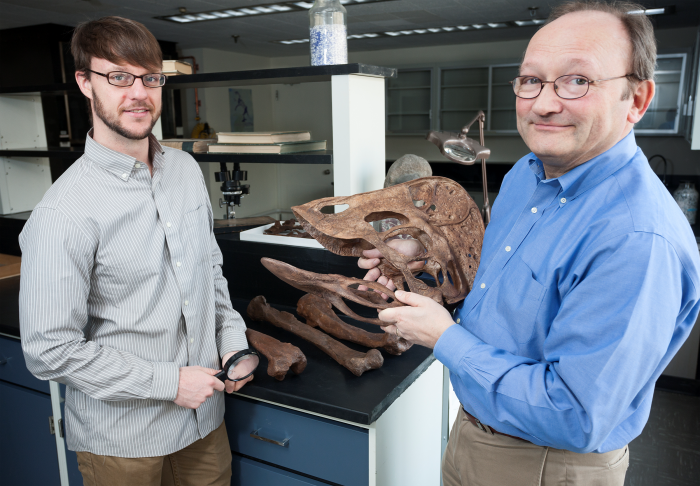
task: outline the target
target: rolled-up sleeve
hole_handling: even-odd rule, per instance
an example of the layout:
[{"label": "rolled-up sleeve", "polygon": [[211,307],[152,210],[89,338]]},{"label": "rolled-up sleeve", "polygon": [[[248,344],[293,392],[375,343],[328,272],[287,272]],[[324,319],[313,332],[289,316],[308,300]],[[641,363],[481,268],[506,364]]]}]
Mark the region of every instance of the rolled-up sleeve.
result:
[{"label": "rolled-up sleeve", "polygon": [[28,369],[39,379],[56,381],[70,386],[96,399],[111,401],[152,398],[162,400],[174,400],[177,394],[179,379],[179,368],[174,362],[150,362],[130,353],[85,340],[84,329],[89,325],[88,304],[91,277],[97,243],[60,210],[39,207],[34,210],[20,237],[22,252],[22,266],[19,304],[22,345]]}]

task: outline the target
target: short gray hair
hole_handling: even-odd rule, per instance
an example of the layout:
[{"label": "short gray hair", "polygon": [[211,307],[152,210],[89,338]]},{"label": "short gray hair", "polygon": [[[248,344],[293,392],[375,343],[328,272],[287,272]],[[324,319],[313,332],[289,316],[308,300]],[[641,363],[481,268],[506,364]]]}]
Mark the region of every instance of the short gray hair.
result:
[{"label": "short gray hair", "polygon": [[598,11],[611,14],[619,19],[623,24],[629,36],[632,46],[632,62],[631,71],[625,74],[633,74],[633,78],[628,78],[628,88],[622,99],[630,97],[638,81],[645,80],[653,80],[656,62],[657,49],[653,26],[648,17],[642,13],[628,13],[635,11],[644,11],[645,7],[631,2],[617,1],[607,2],[596,0],[576,0],[559,5],[553,8],[545,24],[546,25],[567,14],[584,11]]}]

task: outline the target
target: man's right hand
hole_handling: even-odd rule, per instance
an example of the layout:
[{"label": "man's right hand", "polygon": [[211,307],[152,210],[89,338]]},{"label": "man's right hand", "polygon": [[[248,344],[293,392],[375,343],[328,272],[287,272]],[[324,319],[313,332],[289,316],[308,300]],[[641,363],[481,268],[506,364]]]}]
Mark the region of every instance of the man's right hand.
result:
[{"label": "man's right hand", "polygon": [[219,371],[198,366],[180,367],[178,391],[174,403],[182,407],[192,409],[197,409],[207,398],[212,396],[215,390],[224,392],[225,387],[224,382],[213,376]]}]

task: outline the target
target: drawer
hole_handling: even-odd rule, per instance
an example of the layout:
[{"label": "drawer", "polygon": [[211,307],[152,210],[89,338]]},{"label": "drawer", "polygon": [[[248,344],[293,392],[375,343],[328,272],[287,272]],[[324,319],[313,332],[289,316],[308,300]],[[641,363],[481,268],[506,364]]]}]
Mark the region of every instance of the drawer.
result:
[{"label": "drawer", "polygon": [[318,481],[302,476],[265,464],[246,458],[234,454],[232,462],[232,473],[231,484],[245,486],[268,486],[272,485],[279,486],[328,486],[326,482],[322,483]]},{"label": "drawer", "polygon": [[[227,396],[225,418],[231,449],[235,452],[323,480],[348,486],[368,484],[369,475],[369,437],[368,430],[361,428],[237,396]],[[283,446],[259,439],[261,438],[283,443]],[[259,438],[251,437],[255,433]]]},{"label": "drawer", "polygon": [[49,394],[50,390],[48,381],[38,379],[31,374],[26,367],[20,341],[13,339],[0,336],[0,364],[0,379],[9,382],[42,392]]}]

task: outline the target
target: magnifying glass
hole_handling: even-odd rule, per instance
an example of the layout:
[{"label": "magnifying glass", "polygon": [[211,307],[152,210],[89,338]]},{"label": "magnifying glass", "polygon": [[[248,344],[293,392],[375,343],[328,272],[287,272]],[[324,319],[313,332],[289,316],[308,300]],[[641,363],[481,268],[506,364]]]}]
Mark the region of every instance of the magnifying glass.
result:
[{"label": "magnifying glass", "polygon": [[243,380],[249,377],[253,374],[259,363],[259,355],[254,349],[246,349],[236,353],[227,360],[222,370],[214,376],[222,381],[228,380],[235,382]]}]

